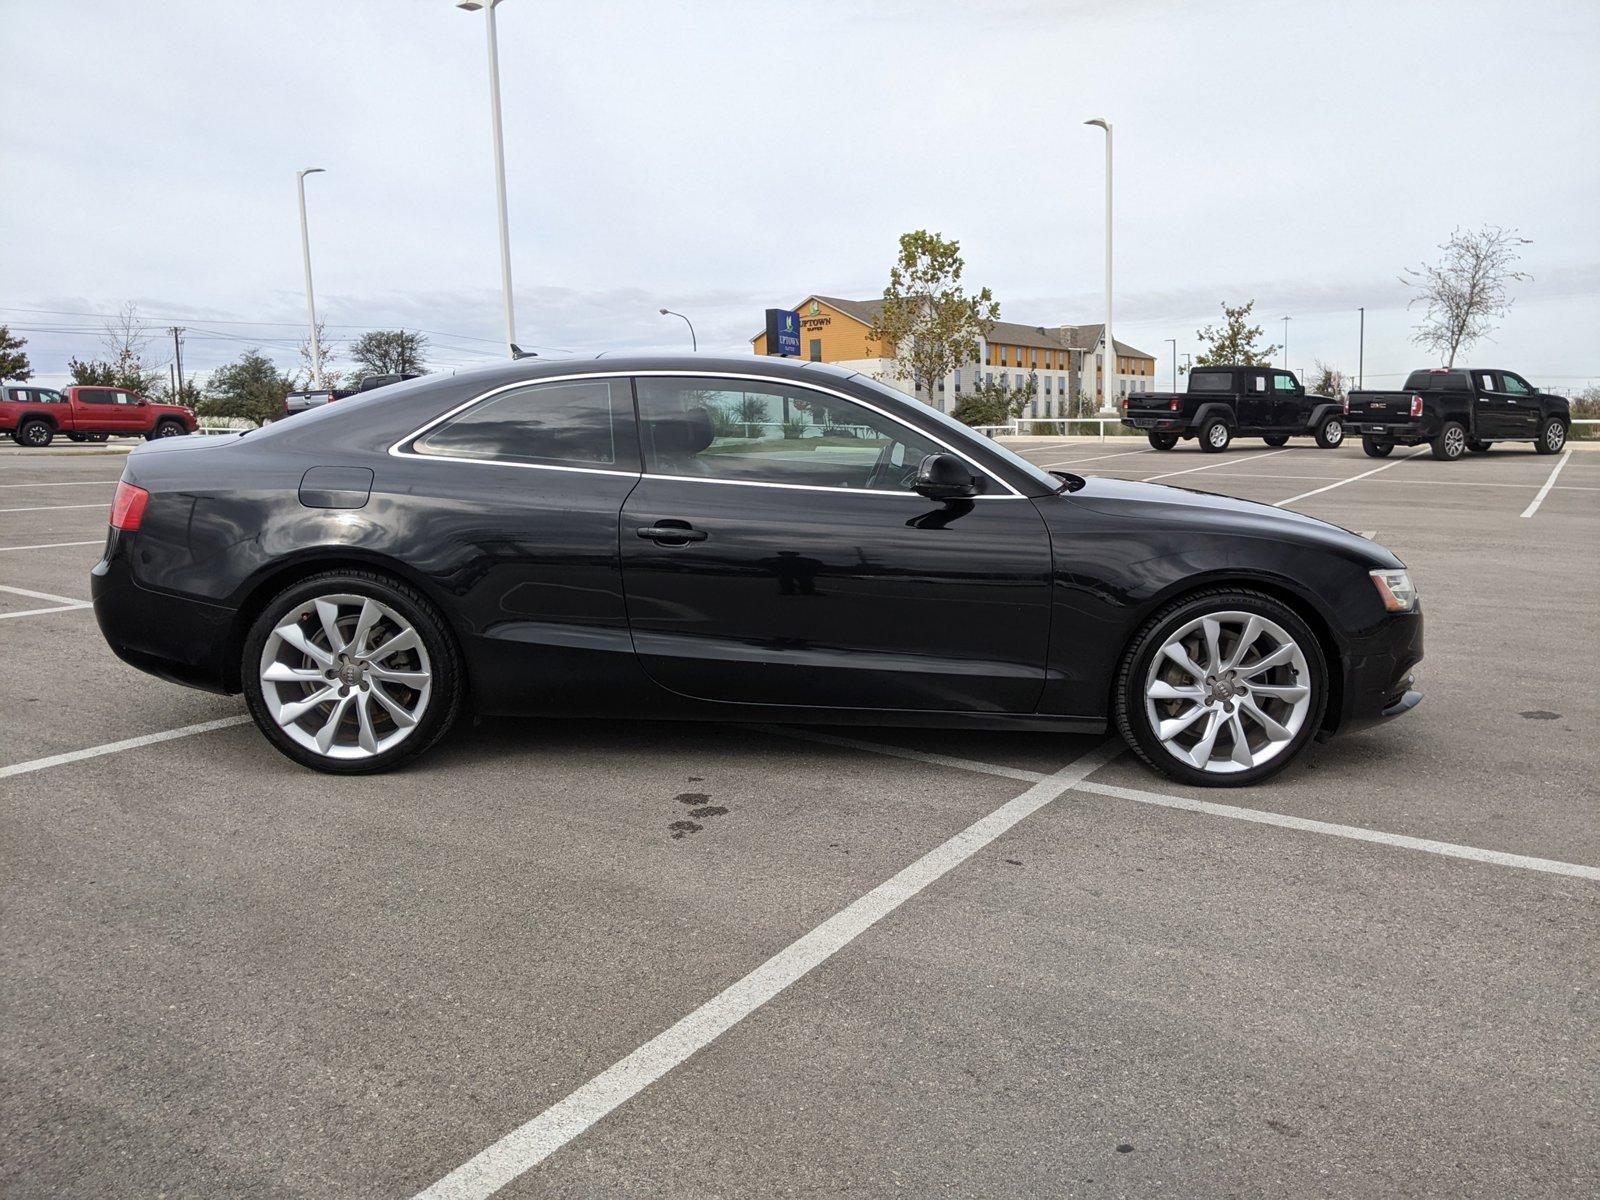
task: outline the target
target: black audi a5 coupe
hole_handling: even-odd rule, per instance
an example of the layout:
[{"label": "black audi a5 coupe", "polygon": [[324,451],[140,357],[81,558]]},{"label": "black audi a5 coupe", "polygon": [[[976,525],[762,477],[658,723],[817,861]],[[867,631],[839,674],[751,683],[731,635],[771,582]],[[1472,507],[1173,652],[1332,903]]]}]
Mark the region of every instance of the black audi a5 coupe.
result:
[{"label": "black audi a5 coupe", "polygon": [[1282,770],[1310,740],[1407,711],[1420,700],[1411,672],[1422,656],[1422,613],[1403,563],[1376,543],[1306,515],[1178,488],[1046,472],[953,420],[857,372],[779,359],[651,356],[505,365],[399,383],[235,437],[164,439],[130,453],[92,585],[98,624],[114,652],[137,667],[180,683],[244,697],[265,737],[297,763],[336,774],[382,771],[413,758],[442,738],[461,712],[1101,732],[1113,726],[1147,764],[1186,784],[1245,785]]}]

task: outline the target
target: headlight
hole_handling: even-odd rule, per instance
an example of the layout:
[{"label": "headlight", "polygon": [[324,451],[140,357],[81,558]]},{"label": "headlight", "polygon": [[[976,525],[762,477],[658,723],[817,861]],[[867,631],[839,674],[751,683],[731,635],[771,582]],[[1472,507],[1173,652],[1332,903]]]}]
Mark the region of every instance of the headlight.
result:
[{"label": "headlight", "polygon": [[1387,612],[1408,612],[1416,606],[1416,591],[1405,570],[1373,569],[1369,573]]}]

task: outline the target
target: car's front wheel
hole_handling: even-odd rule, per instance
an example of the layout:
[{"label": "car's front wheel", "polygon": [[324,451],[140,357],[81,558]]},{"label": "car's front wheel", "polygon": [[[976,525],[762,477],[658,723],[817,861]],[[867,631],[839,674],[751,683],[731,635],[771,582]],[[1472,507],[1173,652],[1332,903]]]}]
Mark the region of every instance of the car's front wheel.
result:
[{"label": "car's front wheel", "polygon": [[414,588],[371,571],[329,571],[290,586],[268,603],[252,626],[243,650],[241,676],[250,713],[273,746],[298,763],[329,773],[360,774],[389,770],[421,754],[444,735],[457,716],[463,700],[464,673],[455,641],[432,605]]},{"label": "car's front wheel", "polygon": [[1541,454],[1556,454],[1563,449],[1566,439],[1566,426],[1558,419],[1549,419],[1541,429],[1539,438],[1535,444],[1536,451]]},{"label": "car's front wheel", "polygon": [[1314,634],[1295,612],[1271,596],[1243,589],[1216,589],[1176,601],[1154,615],[1137,634],[1124,657],[1116,684],[1115,719],[1124,738],[1144,762],[1181,783],[1202,786],[1237,786],[1257,782],[1282,770],[1310,741],[1321,722],[1328,695],[1326,658]]},{"label": "car's front wheel", "polygon": [[1342,444],[1345,434],[1343,423],[1339,417],[1330,417],[1319,426],[1316,436],[1317,445],[1322,448],[1336,448]]},{"label": "car's front wheel", "polygon": [[1150,432],[1147,437],[1152,448],[1162,451],[1168,451],[1174,448],[1179,439],[1177,434]]}]

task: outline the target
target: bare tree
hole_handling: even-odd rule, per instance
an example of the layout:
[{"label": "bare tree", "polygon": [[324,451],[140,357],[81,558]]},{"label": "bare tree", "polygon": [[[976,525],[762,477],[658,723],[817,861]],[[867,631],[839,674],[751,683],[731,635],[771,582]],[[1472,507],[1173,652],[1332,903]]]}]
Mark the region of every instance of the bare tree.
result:
[{"label": "bare tree", "polygon": [[1347,393],[1350,380],[1347,374],[1317,358],[1314,363],[1309,379],[1305,383],[1306,391],[1313,395],[1324,396],[1335,399],[1343,399]]},{"label": "bare tree", "polygon": [[1419,291],[1409,304],[1424,303],[1426,312],[1414,335],[1413,342],[1439,353],[1445,366],[1453,367],[1457,354],[1490,334],[1510,309],[1509,283],[1529,280],[1530,276],[1513,268],[1520,259],[1519,247],[1532,244],[1514,229],[1488,225],[1474,231],[1453,230],[1449,240],[1438,247],[1444,252],[1437,263],[1406,269],[1400,282]]},{"label": "bare tree", "polygon": [[[299,341],[297,348],[300,362],[300,372],[304,377],[304,387],[308,389],[335,389],[340,383],[340,372],[331,368],[331,364],[338,356],[339,344],[328,337],[324,324],[320,319],[317,323],[317,338],[320,362],[320,371],[314,364],[309,333]],[[296,387],[301,386],[296,376]]]},{"label": "bare tree", "polygon": [[148,325],[139,317],[136,304],[129,302],[123,305],[117,315],[103,321],[101,343],[106,355],[105,361],[80,362],[74,357],[68,364],[75,383],[122,387],[145,394],[151,393],[162,380],[161,367],[165,365],[166,358],[153,358],[147,355],[152,339]]}]

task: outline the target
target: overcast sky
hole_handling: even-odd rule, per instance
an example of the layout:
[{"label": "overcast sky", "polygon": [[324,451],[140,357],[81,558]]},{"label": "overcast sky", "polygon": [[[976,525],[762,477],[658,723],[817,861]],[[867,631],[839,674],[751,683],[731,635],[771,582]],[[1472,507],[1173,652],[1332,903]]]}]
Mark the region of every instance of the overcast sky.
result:
[{"label": "overcast sky", "polygon": [[[900,233],[921,226],[961,240],[971,283],[993,287],[1006,319],[1048,325],[1102,317],[1102,135],[1081,121],[1102,114],[1116,123],[1118,336],[1158,356],[1165,383],[1171,336],[1188,352],[1220,303],[1253,299],[1274,343],[1290,314],[1290,366],[1318,358],[1355,370],[1358,304],[1367,305],[1367,381],[1380,384],[1430,360],[1411,344],[1400,269],[1432,255],[1454,226],[1508,225],[1532,239],[1511,318],[1466,360],[1497,363],[1564,390],[1600,377],[1600,1],[1294,3],[1131,0],[504,0],[498,11],[519,340],[555,352],[684,345],[683,323],[657,315],[663,304],[692,316],[703,348],[745,352],[767,306],[786,306],[813,292],[863,298],[881,293]],[[154,324],[187,324],[185,362],[203,370],[257,343],[289,367],[305,316],[293,176],[303,166],[328,169],[307,181],[319,310],[337,338],[397,324],[433,331],[434,363],[461,366],[496,355],[501,323],[483,21],[446,0],[144,0],[0,0],[5,63],[0,138],[0,319],[25,335],[40,377],[61,382],[68,355],[97,352],[93,316],[133,300]]]}]

